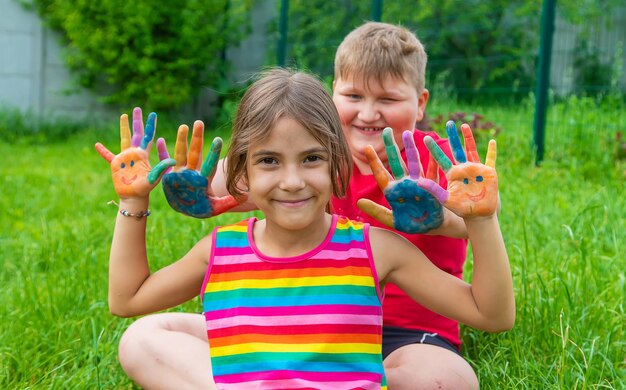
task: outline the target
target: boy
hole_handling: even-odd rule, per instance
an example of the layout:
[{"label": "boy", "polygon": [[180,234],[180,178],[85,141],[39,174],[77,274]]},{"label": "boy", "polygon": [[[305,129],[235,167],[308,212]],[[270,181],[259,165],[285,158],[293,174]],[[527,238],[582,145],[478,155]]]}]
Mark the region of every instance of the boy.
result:
[{"label": "boy", "polygon": [[[341,199],[332,198],[334,212],[381,227],[385,226],[356,207],[357,199],[366,198],[382,205],[388,205],[372,174],[364,152],[366,145],[372,145],[383,162],[388,167],[382,133],[384,127],[390,127],[406,161],[406,157],[401,137],[404,130],[411,129],[423,118],[429,95],[424,83],[427,58],[422,45],[413,33],[402,27],[384,23],[368,22],[349,33],[337,49],[335,60],[335,78],[333,84],[333,99],[338,110],[355,165],[346,197]],[[390,389],[443,388],[478,388],[478,381],[472,368],[459,354],[460,339],[458,323],[427,310],[411,300],[396,285],[387,285],[385,291],[383,341],[384,363]],[[455,237],[466,237],[464,226],[455,215],[447,212],[442,226],[425,235],[400,233],[420,249],[435,265],[449,273],[461,278],[466,254],[466,241]],[[422,142],[427,134],[415,129],[414,138],[421,157],[424,170],[428,167],[429,153]],[[434,133],[430,133],[444,151],[450,156],[448,144]],[[447,183],[443,176],[440,183],[444,188]]]}]

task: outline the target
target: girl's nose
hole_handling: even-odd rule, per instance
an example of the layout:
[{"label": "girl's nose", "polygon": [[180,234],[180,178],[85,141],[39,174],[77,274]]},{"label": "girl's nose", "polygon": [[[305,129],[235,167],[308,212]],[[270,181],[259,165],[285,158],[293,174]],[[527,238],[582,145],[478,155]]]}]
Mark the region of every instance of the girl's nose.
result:
[{"label": "girl's nose", "polygon": [[360,108],[358,115],[359,120],[366,122],[374,122],[380,118],[380,114],[377,108],[375,103],[363,102]]},{"label": "girl's nose", "polygon": [[297,191],[302,189],[305,185],[305,181],[299,171],[298,167],[290,166],[286,166],[282,173],[282,177],[280,183],[280,189],[287,191]]}]

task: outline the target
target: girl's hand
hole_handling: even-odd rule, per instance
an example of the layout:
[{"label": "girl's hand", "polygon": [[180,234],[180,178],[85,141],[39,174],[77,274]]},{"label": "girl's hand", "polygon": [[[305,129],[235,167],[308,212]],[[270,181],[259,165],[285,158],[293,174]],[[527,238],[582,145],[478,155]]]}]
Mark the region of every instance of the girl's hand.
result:
[{"label": "girl's hand", "polygon": [[121,152],[116,156],[99,142],[95,144],[96,151],[110,163],[115,191],[122,198],[146,197],[156,185],[167,168],[175,164],[174,159],[165,159],[151,169],[149,159],[149,151],[156,127],[156,113],[150,113],[144,133],[141,108],[134,108],[133,113],[133,136],[131,140],[128,116],[124,113],[120,118],[120,134]]},{"label": "girl's hand", "polygon": [[[221,197],[216,196],[210,187],[216,171],[222,146],[222,138],[216,137],[213,141],[210,151],[201,167],[200,162],[202,153],[204,126],[203,121],[195,121],[189,151],[187,149],[188,126],[184,125],[179,126],[175,148],[175,156],[176,164],[172,171],[167,173],[163,178],[163,189],[169,205],[175,210],[186,215],[198,218],[207,218],[218,215],[240,204],[233,196],[229,195]],[[164,140],[160,138],[157,142],[160,159],[170,158]]]},{"label": "girl's hand", "polygon": [[496,154],[496,140],[489,141],[485,164],[480,163],[474,139],[469,125],[463,124],[461,128],[465,142],[465,151],[463,150],[456,126],[453,121],[448,121],[446,127],[449,142],[456,164],[452,163],[431,137],[425,136],[424,142],[431,154],[446,174],[448,185],[449,198],[444,204],[447,208],[462,218],[467,218],[491,215],[495,213],[498,205],[498,182],[495,168]]},{"label": "girl's hand", "polygon": [[441,226],[444,217],[442,204],[447,198],[446,192],[434,181],[437,177],[437,166],[431,158],[426,178],[422,177],[422,170],[418,151],[411,131],[404,131],[403,138],[407,156],[408,170],[401,157],[390,128],[386,128],[383,132],[383,137],[390,166],[394,177],[386,170],[373,148],[369,145],[364,151],[376,180],[390,206],[391,210],[368,199],[361,199],[356,203],[362,211],[384,224],[397,230],[407,233],[424,233]]}]

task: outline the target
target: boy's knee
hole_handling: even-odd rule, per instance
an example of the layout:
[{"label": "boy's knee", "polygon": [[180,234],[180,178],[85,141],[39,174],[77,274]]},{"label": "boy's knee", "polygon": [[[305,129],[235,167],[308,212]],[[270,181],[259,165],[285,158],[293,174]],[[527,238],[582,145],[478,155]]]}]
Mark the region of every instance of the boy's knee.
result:
[{"label": "boy's knee", "polygon": [[473,375],[468,377],[459,375],[449,372],[444,375],[438,375],[438,373],[430,373],[422,371],[411,370],[404,366],[404,367],[385,368],[389,390],[413,390],[418,389],[431,390],[444,390],[448,389],[459,390],[477,390],[479,386],[477,378]]},{"label": "boy's knee", "polygon": [[455,390],[477,390],[479,386],[477,378],[472,375],[468,377],[449,372],[444,375],[438,375],[438,373],[430,373],[422,371],[411,370],[405,366],[403,367],[385,368],[389,390],[413,390],[418,389],[431,390],[444,390],[448,389]]}]

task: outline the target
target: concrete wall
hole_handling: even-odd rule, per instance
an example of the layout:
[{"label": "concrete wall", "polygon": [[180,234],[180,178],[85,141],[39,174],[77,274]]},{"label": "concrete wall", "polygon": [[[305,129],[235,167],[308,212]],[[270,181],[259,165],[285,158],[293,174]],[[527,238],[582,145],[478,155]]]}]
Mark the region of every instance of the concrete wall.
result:
[{"label": "concrete wall", "polygon": [[70,74],[63,64],[56,34],[43,26],[36,13],[25,9],[14,0],[0,0],[0,106],[14,108],[40,115],[53,115],[73,116],[106,111],[105,107],[99,103],[93,95],[83,90],[74,90],[70,95],[69,90],[72,84]]},{"label": "concrete wall", "polygon": [[[0,108],[5,107],[14,108],[43,117],[63,116],[82,117],[89,115],[119,115],[99,102],[94,95],[82,88],[73,85],[72,77],[63,64],[61,49],[57,34],[44,26],[36,13],[25,9],[15,0],[0,0]],[[265,30],[276,12],[274,0],[254,1],[252,22],[253,32],[250,37],[239,46],[228,50],[227,58],[234,63],[234,69],[230,77],[233,82],[243,82],[262,67],[266,61],[268,35]],[[198,115],[207,115],[210,111],[210,103],[215,99],[215,91],[205,87],[193,103],[182,109]]]}]

